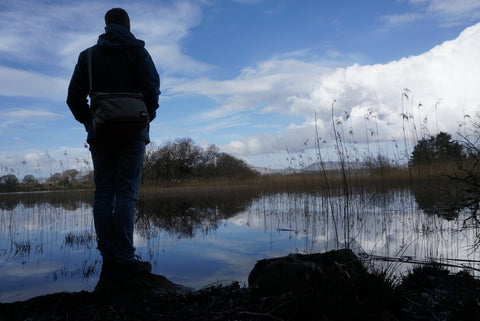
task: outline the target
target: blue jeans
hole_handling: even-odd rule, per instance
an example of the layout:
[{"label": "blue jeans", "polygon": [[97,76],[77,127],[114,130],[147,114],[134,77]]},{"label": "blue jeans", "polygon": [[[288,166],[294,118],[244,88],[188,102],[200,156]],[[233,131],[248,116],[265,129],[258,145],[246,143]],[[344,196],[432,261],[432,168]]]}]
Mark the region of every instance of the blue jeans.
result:
[{"label": "blue jeans", "polygon": [[111,140],[95,140],[90,143],[90,147],[94,168],[95,189],[93,207],[94,223],[97,236],[97,246],[103,258],[115,258],[117,262],[125,262],[133,260],[135,256],[135,249],[133,243],[133,237],[135,217],[135,209],[138,187],[140,182],[146,143],[143,138],[125,142],[115,142]]}]

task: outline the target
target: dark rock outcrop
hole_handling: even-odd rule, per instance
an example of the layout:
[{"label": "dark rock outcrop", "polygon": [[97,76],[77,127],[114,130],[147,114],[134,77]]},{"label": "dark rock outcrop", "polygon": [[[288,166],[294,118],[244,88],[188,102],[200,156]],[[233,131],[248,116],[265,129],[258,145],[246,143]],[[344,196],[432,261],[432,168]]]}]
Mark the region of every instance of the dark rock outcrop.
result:
[{"label": "dark rock outcrop", "polygon": [[351,250],[345,249],[318,254],[310,254],[306,255],[298,254],[293,254],[283,257],[259,260],[248,277],[249,287],[259,293],[266,295],[279,295],[283,293],[298,293],[303,292],[307,289],[315,288],[328,287],[329,283],[344,279],[348,279],[352,280],[365,277],[367,272],[357,257]]},{"label": "dark rock outcrop", "polygon": [[249,288],[258,295],[279,297],[286,296],[294,297],[300,312],[314,309],[318,314],[332,317],[336,316],[340,320],[388,320],[395,320],[394,314],[398,313],[399,302],[393,289],[383,277],[368,272],[357,257],[351,250],[343,249],[317,254],[304,255],[300,254],[293,254],[283,257],[259,260],[249,275]]}]

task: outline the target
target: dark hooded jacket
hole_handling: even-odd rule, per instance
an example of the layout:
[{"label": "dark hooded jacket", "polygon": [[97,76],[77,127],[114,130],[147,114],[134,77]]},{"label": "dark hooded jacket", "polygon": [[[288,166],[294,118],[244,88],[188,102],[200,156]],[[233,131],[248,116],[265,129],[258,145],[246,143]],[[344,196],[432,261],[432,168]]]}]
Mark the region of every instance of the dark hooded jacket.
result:
[{"label": "dark hooded jacket", "polygon": [[[126,27],[116,24],[110,24],[105,27],[106,32],[100,36],[96,45],[92,47],[92,92],[123,92],[142,93],[145,99],[151,121],[155,118],[159,95],[160,79],[150,55],[144,47],[145,43],[141,40],[135,38],[133,34]],[[90,91],[88,72],[87,49],[81,52],[73,73],[68,90],[67,103],[76,120],[83,124],[88,132],[87,142],[91,142],[95,138],[91,128],[91,113],[87,98]],[[147,143],[149,142],[148,127],[140,133]]]}]

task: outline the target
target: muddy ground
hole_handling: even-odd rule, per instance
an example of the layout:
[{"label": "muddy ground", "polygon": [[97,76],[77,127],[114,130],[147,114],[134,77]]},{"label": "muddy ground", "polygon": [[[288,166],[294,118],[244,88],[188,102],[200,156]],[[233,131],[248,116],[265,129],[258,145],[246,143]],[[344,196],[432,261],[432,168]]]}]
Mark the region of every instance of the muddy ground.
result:
[{"label": "muddy ground", "polygon": [[196,291],[179,290],[168,286],[152,288],[133,288],[105,293],[86,292],[62,293],[41,296],[26,301],[4,304],[0,304],[0,321],[9,320],[207,320],[315,320],[323,321],[340,320],[453,320],[480,320],[480,281],[463,271],[454,275],[434,264],[418,267],[400,281],[395,283],[380,274],[358,272],[335,262],[332,266],[317,268],[315,274],[310,273],[302,274],[295,270],[295,277],[299,277],[306,282],[296,280],[294,287],[273,288],[258,286],[244,287],[236,283],[220,286],[215,286]]}]

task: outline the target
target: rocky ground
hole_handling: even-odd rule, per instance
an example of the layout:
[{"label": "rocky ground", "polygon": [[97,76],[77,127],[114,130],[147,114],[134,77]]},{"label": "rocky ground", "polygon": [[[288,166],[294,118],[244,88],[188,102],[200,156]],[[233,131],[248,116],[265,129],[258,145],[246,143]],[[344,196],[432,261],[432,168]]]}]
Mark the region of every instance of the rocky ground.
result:
[{"label": "rocky ground", "polygon": [[237,283],[206,288],[198,291],[189,291],[170,282],[161,276],[157,278],[157,284],[153,287],[116,288],[115,291],[96,293],[85,292],[52,294],[38,297],[25,301],[0,305],[0,321],[7,320],[317,320],[321,321],[342,320],[480,320],[480,282],[467,273],[452,274],[434,264],[416,268],[396,285],[380,274],[369,273],[351,251],[342,250],[310,255],[292,255],[285,257],[259,261],[249,276],[249,288],[242,287]]}]

